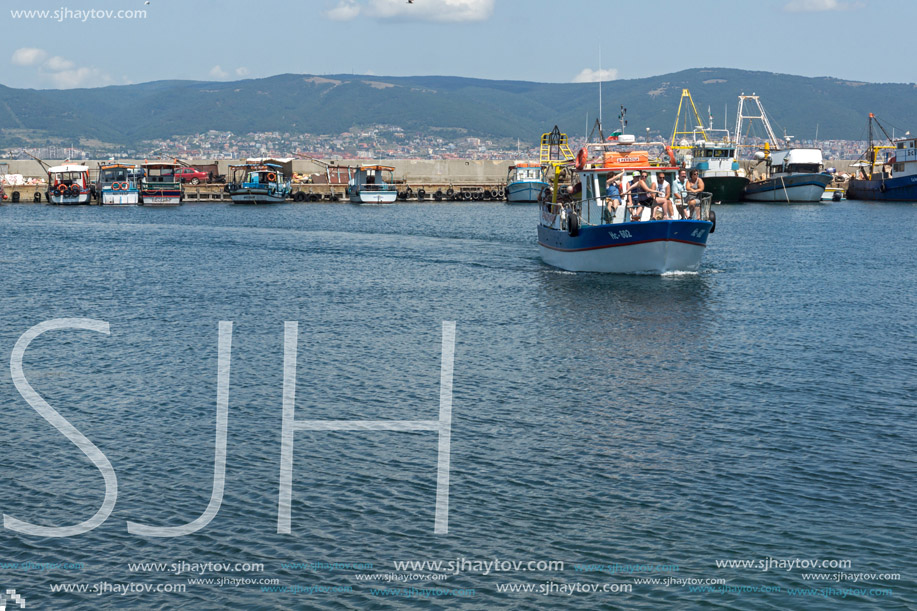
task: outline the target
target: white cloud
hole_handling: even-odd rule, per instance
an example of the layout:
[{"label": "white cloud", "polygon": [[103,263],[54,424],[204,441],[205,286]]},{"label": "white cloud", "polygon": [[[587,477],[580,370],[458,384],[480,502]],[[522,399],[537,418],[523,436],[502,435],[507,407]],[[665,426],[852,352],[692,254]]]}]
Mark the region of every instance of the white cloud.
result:
[{"label": "white cloud", "polygon": [[42,49],[25,47],[15,50],[11,57],[11,61],[14,65],[23,66],[31,66],[42,62],[48,53]]},{"label": "white cloud", "polygon": [[413,4],[403,0],[338,0],[338,5],[324,13],[330,19],[342,21],[354,19],[362,14],[376,19],[438,22],[477,22],[489,19],[493,13],[495,0],[416,0]]},{"label": "white cloud", "polygon": [[50,58],[44,63],[44,67],[54,72],[61,71],[72,70],[75,66],[74,62],[71,61],[59,56],[55,56]]},{"label": "white cloud", "polygon": [[587,68],[583,70],[573,78],[573,83],[584,83],[606,81],[615,80],[618,74],[618,70],[612,68],[608,69],[594,70]]},{"label": "white cloud", "polygon": [[361,11],[361,7],[353,0],[340,0],[337,6],[324,12],[324,15],[328,18],[335,21],[348,21],[357,17]]},{"label": "white cloud", "polygon": [[216,65],[209,71],[209,75],[213,78],[220,79],[224,79],[229,76],[229,73],[222,69],[220,65]]},{"label": "white cloud", "polygon": [[113,80],[106,72],[94,67],[81,67],[77,68],[48,73],[45,76],[51,80],[56,87],[63,89],[82,87],[98,87],[112,84]]},{"label": "white cloud", "polygon": [[241,66],[237,67],[234,71],[237,76],[242,77],[249,75],[249,70],[247,67]]},{"label": "white cloud", "polygon": [[840,11],[858,8],[864,6],[859,2],[844,2],[840,0],[792,0],[784,6],[784,10],[788,12],[813,12]]}]

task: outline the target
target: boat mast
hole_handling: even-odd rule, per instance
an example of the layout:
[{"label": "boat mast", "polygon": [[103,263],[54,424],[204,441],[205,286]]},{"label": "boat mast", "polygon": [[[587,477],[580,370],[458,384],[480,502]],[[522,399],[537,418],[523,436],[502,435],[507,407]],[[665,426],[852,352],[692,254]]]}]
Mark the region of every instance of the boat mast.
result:
[{"label": "boat mast", "polygon": [[601,47],[600,43],[599,50],[599,70],[598,74],[599,84],[599,125],[601,126],[603,117],[602,110],[602,66]]},{"label": "boat mast", "polygon": [[[764,127],[770,142],[771,146],[775,149],[779,148],[779,143],[767,118],[758,96],[754,94],[747,96],[744,93],[739,96],[735,134],[735,140],[737,147],[742,145],[742,124],[744,120],[752,121],[756,119],[761,121]],[[746,101],[755,103],[758,114],[744,114],[744,109]]]},{"label": "boat mast", "polygon": [[[670,144],[674,148],[688,148],[682,147],[676,145],[676,140],[678,135],[685,135],[692,134],[692,141],[697,130],[699,129],[704,140],[708,139],[705,131],[703,122],[700,118],[697,110],[690,93],[689,89],[683,89],[679,103]],[[678,131],[679,123],[681,116],[682,108],[685,98],[688,99],[696,121],[696,128],[688,132],[685,126],[683,131]],[[687,105],[685,105],[686,115],[687,120]]]}]

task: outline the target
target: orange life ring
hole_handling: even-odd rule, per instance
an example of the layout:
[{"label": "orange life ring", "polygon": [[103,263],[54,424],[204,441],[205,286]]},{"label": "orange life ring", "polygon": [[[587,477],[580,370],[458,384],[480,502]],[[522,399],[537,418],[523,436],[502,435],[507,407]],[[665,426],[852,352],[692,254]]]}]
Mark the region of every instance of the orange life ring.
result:
[{"label": "orange life ring", "polygon": [[585,147],[582,147],[578,152],[576,159],[576,169],[581,170],[583,169],[586,163],[588,158],[588,154]]},{"label": "orange life ring", "polygon": [[63,195],[69,188],[68,186],[62,183],[60,184],[59,184],[56,190],[57,190],[59,194]]},{"label": "orange life ring", "polygon": [[113,191],[121,190],[122,188],[121,183],[119,182],[113,182],[111,186]]},{"label": "orange life ring", "polygon": [[269,182],[274,182],[276,179],[276,174],[272,172],[270,173],[268,173],[266,177]]},{"label": "orange life ring", "polygon": [[676,157],[674,151],[671,146],[667,145],[666,144],[665,149],[665,150],[669,157],[672,166],[676,166],[677,162]]}]

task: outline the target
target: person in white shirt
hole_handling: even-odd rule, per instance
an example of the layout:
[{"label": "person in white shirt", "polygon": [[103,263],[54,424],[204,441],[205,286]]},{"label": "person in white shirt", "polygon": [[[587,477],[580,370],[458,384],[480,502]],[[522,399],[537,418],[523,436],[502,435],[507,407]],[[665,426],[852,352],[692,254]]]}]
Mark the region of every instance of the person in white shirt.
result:
[{"label": "person in white shirt", "polygon": [[687,173],[685,169],[680,169],[677,177],[673,182],[672,194],[678,218],[688,218],[687,199],[688,194],[686,186],[687,180]]},{"label": "person in white shirt", "polygon": [[659,171],[656,175],[655,181],[652,183],[653,197],[655,205],[654,210],[661,209],[665,219],[672,219],[676,218],[676,212],[671,197],[671,186],[665,179],[665,172]]}]

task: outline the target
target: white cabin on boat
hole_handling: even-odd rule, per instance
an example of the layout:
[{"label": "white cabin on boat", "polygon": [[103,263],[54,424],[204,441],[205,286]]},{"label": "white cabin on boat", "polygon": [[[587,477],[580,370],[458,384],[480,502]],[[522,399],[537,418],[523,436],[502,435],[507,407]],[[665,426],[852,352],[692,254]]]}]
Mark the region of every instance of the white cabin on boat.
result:
[{"label": "white cabin on boat", "polygon": [[89,167],[76,164],[64,164],[59,166],[49,167],[48,172],[48,189],[47,198],[50,203],[59,204],[90,204]]},{"label": "white cabin on boat", "polygon": [[896,178],[917,175],[917,138],[895,140],[895,146],[894,153],[887,163],[890,163],[892,167],[892,176]]},{"label": "white cabin on boat", "polygon": [[767,160],[772,175],[802,173],[820,173],[823,168],[823,159],[821,149],[811,148],[796,148],[783,150],[771,151]]}]

